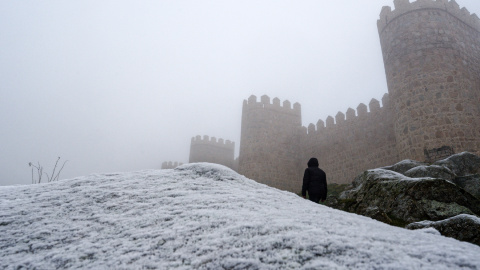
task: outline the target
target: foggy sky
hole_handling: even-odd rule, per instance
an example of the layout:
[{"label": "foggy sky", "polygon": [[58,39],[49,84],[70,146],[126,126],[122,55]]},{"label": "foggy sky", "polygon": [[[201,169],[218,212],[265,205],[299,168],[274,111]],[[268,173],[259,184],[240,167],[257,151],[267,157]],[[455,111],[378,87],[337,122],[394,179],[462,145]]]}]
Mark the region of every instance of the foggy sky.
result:
[{"label": "foggy sky", "polygon": [[[207,135],[234,141],[239,152],[242,102],[254,93],[258,98],[265,94],[302,105],[302,120],[304,126],[356,107],[361,103],[368,104],[372,98],[381,99],[387,89],[376,23],[383,5],[393,6],[393,0],[360,1],[356,0],[322,1],[315,0],[295,1],[278,0],[246,1],[176,1],[24,1],[4,0],[0,5],[0,185],[28,184],[32,181],[28,162],[40,162],[50,174],[57,157],[68,160],[60,179],[90,174],[160,168],[163,161],[188,162],[190,139],[197,135]],[[457,0],[472,13],[480,14],[480,0]]]}]

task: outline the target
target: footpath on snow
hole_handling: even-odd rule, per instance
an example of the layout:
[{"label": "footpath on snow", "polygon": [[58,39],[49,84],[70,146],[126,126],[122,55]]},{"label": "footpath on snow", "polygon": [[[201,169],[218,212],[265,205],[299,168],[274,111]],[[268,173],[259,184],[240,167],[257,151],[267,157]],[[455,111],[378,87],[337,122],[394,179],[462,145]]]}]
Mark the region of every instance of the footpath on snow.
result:
[{"label": "footpath on snow", "polygon": [[434,228],[412,231],[387,225],[369,218],[314,204],[292,193],[275,189],[246,178],[223,166],[204,163],[184,164],[174,170],[157,170],[110,174],[98,174],[39,185],[0,187],[0,269],[53,269],[57,268],[114,269],[371,269],[480,269],[480,247],[441,236]]}]

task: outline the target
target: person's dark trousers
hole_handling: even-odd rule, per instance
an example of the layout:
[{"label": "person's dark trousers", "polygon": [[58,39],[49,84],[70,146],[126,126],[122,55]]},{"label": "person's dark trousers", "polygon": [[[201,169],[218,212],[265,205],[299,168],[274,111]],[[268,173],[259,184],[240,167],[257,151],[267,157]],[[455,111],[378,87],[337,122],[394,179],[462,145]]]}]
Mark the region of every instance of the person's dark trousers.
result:
[{"label": "person's dark trousers", "polygon": [[320,195],[314,194],[309,194],[309,200],[313,201],[311,202],[319,203],[320,199]]}]

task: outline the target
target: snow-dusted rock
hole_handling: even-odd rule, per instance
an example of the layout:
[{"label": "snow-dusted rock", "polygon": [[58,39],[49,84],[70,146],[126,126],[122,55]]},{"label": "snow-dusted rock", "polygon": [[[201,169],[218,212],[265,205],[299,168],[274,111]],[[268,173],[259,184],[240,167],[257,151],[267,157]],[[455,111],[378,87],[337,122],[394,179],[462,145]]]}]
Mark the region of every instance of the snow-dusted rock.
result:
[{"label": "snow-dusted rock", "polygon": [[56,269],[60,268],[101,269],[364,269],[480,269],[480,247],[430,233],[401,229],[364,217],[315,204],[296,195],[259,184],[219,165],[203,164],[186,164],[174,170],[145,171],[113,174],[99,174],[56,182],[36,185],[0,187],[0,269]]},{"label": "snow-dusted rock", "polygon": [[476,198],[461,188],[449,181],[441,179],[427,178],[411,178],[390,170],[380,169],[365,171],[357,177],[352,184],[353,188],[342,193],[339,199],[345,202],[342,208],[348,211],[371,217],[384,222],[401,226],[414,222],[424,220],[440,220],[461,214],[475,214],[480,215],[480,201]]},{"label": "snow-dusted rock", "polygon": [[403,174],[409,170],[416,167],[421,166],[428,165],[426,164],[418,161],[407,159],[405,160],[403,160],[393,165],[380,168],[381,169],[390,170],[399,173]]},{"label": "snow-dusted rock", "polygon": [[445,167],[437,165],[431,165],[429,166],[421,165],[408,170],[403,174],[406,176],[413,178],[422,178],[427,177],[452,181],[456,178],[456,176],[452,171]]},{"label": "snow-dusted rock", "polygon": [[424,228],[416,229],[418,231],[425,233],[437,235],[441,235],[441,233],[439,231],[432,227],[428,227]]},{"label": "snow-dusted rock", "polygon": [[449,169],[458,176],[463,176],[475,174],[480,174],[480,157],[474,154],[468,152],[464,152],[457,154],[453,155],[443,160],[438,161],[433,164],[445,167]]},{"label": "snow-dusted rock", "polygon": [[[404,160],[394,165],[367,171],[361,174],[352,182],[351,187],[342,193],[334,206],[341,209],[370,217],[383,222],[399,226],[403,226],[409,223],[425,220],[439,221],[463,214],[474,215],[480,215],[480,157],[467,152],[463,152],[437,162],[431,166],[412,160]],[[452,233],[444,226],[456,227],[458,232],[464,230],[460,227],[465,225],[467,231],[478,229],[464,222],[446,223],[442,221],[444,228],[438,231],[443,235],[455,237],[462,240],[472,238]],[[467,240],[473,243],[479,244],[477,240]],[[408,226],[418,226],[417,222],[413,225]]]},{"label": "snow-dusted rock", "polygon": [[420,229],[424,230],[433,228],[439,231],[442,235],[454,238],[462,241],[466,241],[480,246],[480,218],[470,215],[463,214],[445,220],[439,221],[423,221],[410,224],[405,228],[413,230]]}]

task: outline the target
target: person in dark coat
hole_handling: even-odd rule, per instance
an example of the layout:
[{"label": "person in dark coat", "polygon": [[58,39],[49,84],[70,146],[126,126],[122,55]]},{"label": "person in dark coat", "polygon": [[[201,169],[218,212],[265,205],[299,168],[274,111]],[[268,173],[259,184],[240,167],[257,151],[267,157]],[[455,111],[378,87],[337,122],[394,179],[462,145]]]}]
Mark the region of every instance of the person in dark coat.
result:
[{"label": "person in dark coat", "polygon": [[325,201],[327,194],[327,188],[326,173],[319,168],[319,164],[317,158],[311,158],[308,162],[308,167],[304,173],[302,189],[302,197],[306,199],[306,194],[308,191],[309,199],[315,203],[319,203],[320,199],[323,203]]}]

